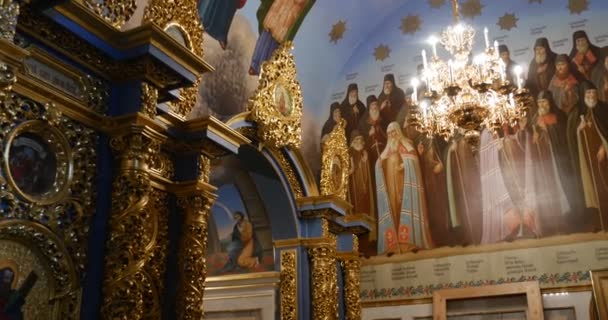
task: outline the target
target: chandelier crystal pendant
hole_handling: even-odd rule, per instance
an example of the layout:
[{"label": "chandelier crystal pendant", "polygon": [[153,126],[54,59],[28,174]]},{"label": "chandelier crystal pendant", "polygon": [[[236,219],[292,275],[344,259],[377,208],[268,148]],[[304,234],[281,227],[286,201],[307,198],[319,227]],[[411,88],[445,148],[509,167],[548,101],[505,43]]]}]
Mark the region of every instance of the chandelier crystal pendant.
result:
[{"label": "chandelier crystal pendant", "polygon": [[[490,46],[488,30],[484,28],[485,50],[473,58],[471,54],[476,33],[473,27],[460,22],[457,0],[452,0],[454,16],[454,24],[441,33],[440,38],[432,37],[428,40],[433,49],[429,62],[426,51],[422,49],[423,69],[422,80],[425,85],[424,99],[418,103],[418,93],[419,79],[412,79],[413,94],[412,99],[414,105],[407,124],[414,126],[430,137],[437,135],[447,140],[459,131],[464,133],[465,139],[472,145],[478,144],[481,131],[484,127],[495,132],[505,124],[515,125],[524,117],[529,109],[531,100],[528,89],[524,88],[521,76],[521,67],[514,68],[516,84],[511,84],[507,79],[505,65],[499,55],[498,45],[496,41]],[[450,54],[452,58],[447,61],[441,59],[437,53],[437,44],[441,44]]]}]

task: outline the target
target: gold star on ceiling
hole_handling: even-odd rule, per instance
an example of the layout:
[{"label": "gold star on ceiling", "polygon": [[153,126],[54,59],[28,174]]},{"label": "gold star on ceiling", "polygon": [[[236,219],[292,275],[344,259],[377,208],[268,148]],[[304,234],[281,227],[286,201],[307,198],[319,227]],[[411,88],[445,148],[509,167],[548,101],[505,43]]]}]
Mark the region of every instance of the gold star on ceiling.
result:
[{"label": "gold star on ceiling", "polygon": [[579,14],[583,12],[584,11],[588,10],[589,2],[588,0],[569,0],[569,4],[568,7],[572,15],[573,14]]},{"label": "gold star on ceiling", "polygon": [[420,30],[420,27],[422,23],[422,21],[419,15],[408,15],[407,17],[403,18],[402,17],[401,24],[400,28],[403,34],[413,34]]},{"label": "gold star on ceiling", "polygon": [[346,30],[346,21],[339,20],[338,22],[333,25],[331,30],[329,34],[330,40],[331,43],[332,41],[335,45],[340,39],[342,39],[343,35]]},{"label": "gold star on ceiling", "polygon": [[374,56],[377,61],[382,61],[389,57],[390,55],[390,49],[387,45],[381,44],[383,45],[380,45],[374,49]]},{"label": "gold star on ceiling", "polygon": [[500,17],[498,22],[497,25],[500,26],[501,30],[506,30],[508,31],[512,29],[517,27],[517,22],[519,19],[512,13],[506,13],[501,17]]},{"label": "gold star on ceiling", "polygon": [[445,0],[429,0],[430,6],[433,8],[438,8],[442,7],[445,3]]},{"label": "gold star on ceiling", "polygon": [[482,4],[480,0],[468,0],[462,4],[461,12],[464,17],[472,19],[476,17],[477,16],[481,16],[484,5]]}]

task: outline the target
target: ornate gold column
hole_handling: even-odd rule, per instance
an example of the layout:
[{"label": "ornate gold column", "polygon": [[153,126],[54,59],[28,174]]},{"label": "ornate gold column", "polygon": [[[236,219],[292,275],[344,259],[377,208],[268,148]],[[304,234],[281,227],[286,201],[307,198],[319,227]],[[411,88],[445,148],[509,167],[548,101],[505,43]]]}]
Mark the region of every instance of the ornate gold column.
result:
[{"label": "ornate gold column", "polygon": [[361,262],[358,253],[358,237],[353,234],[353,252],[339,253],[338,256],[341,262],[343,276],[344,288],[345,320],[360,320],[361,318],[360,280]]},{"label": "ornate gold column", "polygon": [[156,235],[158,227],[157,218],[152,216],[156,211],[148,210],[152,190],[148,167],[150,157],[160,151],[160,142],[147,136],[141,128],[137,128],[130,133],[112,138],[110,145],[120,159],[120,165],[114,179],[112,197],[112,205],[109,223],[109,235],[106,244],[105,269],[103,292],[102,319],[125,319],[134,320],[144,318],[149,310],[158,310],[158,295],[149,275],[144,268],[151,258],[156,242]]},{"label": "ornate gold column", "polygon": [[338,292],[337,281],[336,248],[337,243],[336,236],[330,233],[327,219],[322,219],[322,236],[324,241],[320,241],[314,244],[309,245],[308,252],[310,260],[310,271],[312,302],[312,319],[317,320],[331,320],[338,319]]},{"label": "ornate gold column", "polygon": [[177,299],[177,320],[200,320],[204,316],[203,303],[204,285],[206,277],[206,262],[205,258],[207,249],[208,217],[212,205],[216,197],[212,192],[216,189],[207,183],[209,179],[209,169],[210,163],[208,157],[202,156],[199,160],[199,181],[182,185],[178,194],[179,204],[184,213],[184,220],[182,226],[178,261],[180,282]]},{"label": "ornate gold column", "polygon": [[280,269],[280,294],[281,300],[280,304],[281,316],[281,320],[297,320],[298,316],[298,284],[297,261],[297,249],[288,249],[281,252]]}]

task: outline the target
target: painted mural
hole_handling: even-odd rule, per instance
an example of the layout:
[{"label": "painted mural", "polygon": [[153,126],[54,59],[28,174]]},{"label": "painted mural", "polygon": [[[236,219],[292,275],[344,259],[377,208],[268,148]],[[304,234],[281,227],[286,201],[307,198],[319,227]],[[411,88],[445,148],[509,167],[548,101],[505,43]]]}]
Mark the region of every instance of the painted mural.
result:
[{"label": "painted mural", "polygon": [[[469,0],[460,2],[465,21],[480,30],[488,26],[491,37],[500,43],[500,54],[509,71],[519,64],[527,71],[526,84],[537,103],[526,119],[514,125],[505,124],[499,133],[483,130],[480,143],[471,146],[460,133],[448,140],[438,137],[427,137],[406,123],[413,107],[410,80],[419,74],[422,66],[421,49],[431,50],[425,39],[443,30],[451,20],[451,7],[447,1],[410,1],[372,29],[366,39],[348,55],[332,91],[324,104],[316,110],[317,119],[323,124],[318,134],[320,143],[341,119],[348,121],[345,133],[349,142],[351,162],[349,198],[356,213],[369,214],[376,222],[374,230],[361,242],[365,256],[390,255],[446,246],[482,245],[514,240],[543,238],[566,234],[604,231],[608,230],[608,160],[606,155],[608,136],[608,66],[606,22],[601,20],[608,12],[608,3],[604,1],[489,1]],[[477,35],[477,51],[482,51],[483,35]]]},{"label": "painted mural", "polygon": [[227,157],[217,162],[212,171],[211,182],[218,187],[218,197],[211,209],[209,228],[207,259],[209,276],[268,271],[274,270],[274,263],[271,238],[268,218],[261,200],[257,192],[256,186],[248,172],[240,166],[240,161],[234,157]]},{"label": "painted mural", "polygon": [[[412,108],[410,80],[420,72],[422,49],[430,50],[426,40],[444,29],[451,21],[451,7],[448,0],[411,0],[355,1],[347,7],[341,1],[255,0],[200,0],[198,8],[206,32],[205,57],[217,70],[203,77],[196,107],[191,117],[209,114],[225,120],[246,109],[247,100],[258,85],[259,66],[284,40],[295,40],[294,53],[304,96],[303,141],[302,150],[314,172],[319,172],[322,140],[341,119],[345,119],[351,162],[349,199],[356,213],[368,214],[376,221],[373,231],[360,240],[365,256],[397,254],[446,246],[481,245],[514,240],[544,238],[565,234],[603,231],[608,228],[606,137],[608,121],[605,103],[608,99],[606,47],[608,36],[603,18],[608,12],[608,2],[598,0],[516,0],[512,1],[460,0],[462,20],[480,30],[487,26],[492,41],[499,41],[501,56],[510,71],[517,65],[524,67],[526,85],[532,92],[536,105],[525,120],[515,125],[507,125],[497,134],[483,131],[480,144],[469,146],[460,134],[447,141],[438,137],[424,138],[415,128],[404,126]],[[475,52],[483,50],[483,35],[477,35]]]}]

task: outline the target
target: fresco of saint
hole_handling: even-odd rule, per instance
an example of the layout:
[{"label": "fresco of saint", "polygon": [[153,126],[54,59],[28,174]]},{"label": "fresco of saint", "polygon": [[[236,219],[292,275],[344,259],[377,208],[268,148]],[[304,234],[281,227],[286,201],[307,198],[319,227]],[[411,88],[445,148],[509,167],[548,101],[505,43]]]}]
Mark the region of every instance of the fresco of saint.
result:
[{"label": "fresco of saint", "polygon": [[378,228],[378,254],[403,253],[420,248],[433,248],[433,243],[430,236],[427,213],[427,208],[421,169],[417,151],[412,141],[404,136],[397,122],[393,122],[388,125],[387,133],[388,137],[387,145],[375,165],[375,174],[377,186]]},{"label": "fresco of saint", "polygon": [[551,50],[548,38],[538,38],[534,45],[534,56],[529,65],[527,81],[526,85],[533,96],[537,95],[540,91],[548,89],[551,81],[555,73],[555,61],[557,54]]},{"label": "fresco of saint", "polygon": [[576,66],[578,71],[587,79],[591,79],[591,72],[600,59],[600,49],[591,43],[590,40],[585,31],[580,30],[573,33],[573,46],[569,57]]},{"label": "fresco of saint", "polygon": [[16,277],[17,277],[16,271],[10,267],[5,267],[0,270],[0,320],[22,320],[24,316],[22,309],[26,302],[26,298],[28,294],[34,286],[38,277],[34,272],[31,272],[18,290],[13,288],[17,281]]},{"label": "fresco of saint", "polygon": [[397,87],[394,74],[385,74],[383,82],[383,88],[382,92],[378,96],[378,101],[380,105],[380,109],[382,117],[386,122],[387,124],[391,122],[396,121],[397,117],[403,106],[405,102],[405,92],[401,88]]},{"label": "fresco of saint", "polygon": [[252,224],[245,217],[244,213],[238,211],[234,213],[234,218],[236,221],[231,236],[231,242],[228,248],[228,260],[222,270],[222,272],[230,272],[236,269],[252,269],[259,265],[262,258],[262,249],[254,233]]},{"label": "fresco of saint", "polygon": [[592,81],[596,87],[598,91],[598,99],[604,102],[608,102],[608,53],[604,53],[603,57],[601,58],[600,63],[597,64],[592,73]]},{"label": "fresco of saint", "polygon": [[348,85],[346,97],[344,99],[341,104],[341,111],[343,118],[345,118],[347,122],[346,131],[346,135],[350,140],[351,132],[358,127],[361,120],[365,114],[366,108],[362,101],[359,98],[358,91],[358,87],[356,83],[352,83]]},{"label": "fresco of saint", "polygon": [[340,123],[342,119],[341,108],[339,103],[335,102],[331,104],[329,117],[324,124],[322,128],[321,137],[321,142],[325,141],[326,137],[333,131],[334,127]]},{"label": "fresco of saint", "polygon": [[371,164],[375,164],[376,160],[378,159],[386,144],[387,137],[384,129],[386,121],[382,117],[378,100],[374,95],[367,96],[367,111],[361,120],[359,127],[361,132],[366,138],[367,146],[369,153]]}]

